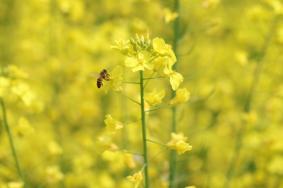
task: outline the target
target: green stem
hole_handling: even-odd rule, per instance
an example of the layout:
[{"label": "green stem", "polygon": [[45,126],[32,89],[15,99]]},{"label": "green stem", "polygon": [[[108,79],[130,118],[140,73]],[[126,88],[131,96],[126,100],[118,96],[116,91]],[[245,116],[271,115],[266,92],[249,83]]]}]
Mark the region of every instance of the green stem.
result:
[{"label": "green stem", "polygon": [[[253,78],[251,84],[244,107],[243,112],[248,113],[251,111],[252,103],[256,89],[258,85],[262,71],[263,67],[263,60],[266,55],[266,54],[271,43],[274,32],[276,28],[278,18],[276,15],[271,24],[271,26],[263,44],[262,48],[260,52],[260,57],[257,62],[253,75]],[[224,184],[224,188],[229,188],[230,186],[230,182],[233,177],[242,146],[242,142],[244,134],[244,128],[243,126],[237,131],[236,136],[236,138],[234,147],[232,157],[228,166],[228,169],[226,173],[226,180]]]},{"label": "green stem", "polygon": [[135,82],[125,81],[122,83],[127,84],[141,84],[139,82]]},{"label": "green stem", "polygon": [[163,105],[161,106],[160,106],[153,108],[150,109],[145,111],[147,113],[155,111],[161,109],[166,108],[171,106],[167,105]]},{"label": "green stem", "polygon": [[158,141],[153,140],[149,139],[147,139],[147,143],[148,142],[162,146],[167,148],[167,145]]},{"label": "green stem", "polygon": [[0,99],[0,103],[2,111],[2,118],[3,124],[8,135],[8,137],[10,145],[12,152],[13,157],[16,165],[17,172],[19,176],[25,185],[23,174],[21,169],[17,154],[11,130],[10,129],[8,122],[7,117],[6,109],[4,101],[1,97]]},{"label": "green stem", "polygon": [[[176,171],[176,163],[177,157],[176,152],[172,150],[170,153],[169,160],[169,188],[174,188],[175,183],[174,183]],[[174,35],[173,42],[173,50],[176,54],[177,56],[177,50],[179,35],[179,15],[175,20],[173,26]],[[172,109],[172,117],[171,132],[176,132],[177,128],[176,129],[177,121],[177,111],[176,106],[173,106]],[[179,14],[179,10],[180,4],[179,0],[175,0],[174,3],[174,11],[178,14]],[[176,93],[174,90],[172,93],[172,97],[175,97]],[[173,68],[176,70],[177,66],[177,63],[175,63]]]},{"label": "green stem", "polygon": [[162,79],[167,77],[159,76],[161,77],[152,77],[144,78],[144,80],[148,80],[157,79]]},{"label": "green stem", "polygon": [[142,130],[142,135],[143,147],[144,165],[144,170],[145,184],[145,188],[149,188],[149,184],[148,169],[148,164],[147,147],[147,143],[146,126],[145,114],[144,95],[144,75],[143,71],[140,71],[140,96],[141,94],[140,101],[141,118]]}]

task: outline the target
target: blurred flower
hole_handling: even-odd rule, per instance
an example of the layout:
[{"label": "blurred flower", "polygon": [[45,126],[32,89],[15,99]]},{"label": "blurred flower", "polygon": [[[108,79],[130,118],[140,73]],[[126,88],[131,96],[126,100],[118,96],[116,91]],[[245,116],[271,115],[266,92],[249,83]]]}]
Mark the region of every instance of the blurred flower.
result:
[{"label": "blurred flower", "polygon": [[22,70],[18,67],[14,65],[9,65],[6,69],[6,71],[9,77],[20,79],[24,79],[28,78],[28,74]]},{"label": "blurred flower", "polygon": [[279,15],[282,15],[283,13],[283,6],[282,2],[279,1],[281,0],[265,0],[266,3],[273,8],[274,12]]},{"label": "blurred flower", "polygon": [[170,102],[170,104],[174,105],[184,103],[188,101],[190,97],[190,95],[189,91],[185,88],[181,88],[176,91],[176,95]]},{"label": "blurred flower", "polygon": [[98,142],[100,146],[101,146],[103,151],[107,150],[111,151],[115,151],[119,149],[119,147],[111,140],[113,139],[112,135],[106,134],[108,133],[104,133],[98,137]]},{"label": "blurred flower", "polygon": [[267,19],[268,17],[268,11],[266,11],[263,7],[263,6],[257,4],[255,5],[254,5],[248,9],[247,10],[247,16],[250,20],[255,21],[262,21]]},{"label": "blurred flower", "polygon": [[277,41],[281,44],[283,44],[283,26],[282,26],[278,28],[277,33]]},{"label": "blurred flower", "polygon": [[178,16],[179,15],[175,12],[172,12],[170,9],[166,8],[165,8],[163,12],[164,12],[164,18],[166,23],[169,23],[175,20]]},{"label": "blurred flower", "polygon": [[268,171],[274,174],[276,174],[282,176],[283,174],[283,157],[281,156],[277,156],[273,158],[270,162],[268,166]]},{"label": "blurred flower", "polygon": [[106,126],[108,131],[112,133],[114,133],[118,130],[123,128],[123,124],[120,122],[112,118],[113,117],[109,114],[108,113],[105,117],[105,118],[104,122]]},{"label": "blurred flower", "polygon": [[245,113],[243,115],[243,120],[248,124],[255,124],[258,118],[256,112],[252,111],[253,112]]},{"label": "blurred flower", "polygon": [[48,145],[48,151],[49,151],[51,155],[59,155],[63,153],[63,151],[61,147],[57,142],[53,141],[51,141]]},{"label": "blurred flower", "polygon": [[17,81],[19,82],[14,83],[11,88],[11,90],[13,93],[21,98],[25,105],[30,106],[35,99],[35,95],[34,94],[31,90],[28,84],[27,84],[23,82]]},{"label": "blurred flower", "polygon": [[188,137],[186,137],[181,133],[177,134],[175,133],[171,133],[171,139],[167,144],[167,146],[171,149],[176,150],[178,154],[182,154],[186,152],[187,151],[188,151],[192,150],[192,146],[188,143],[186,142],[187,138]]},{"label": "blurred flower", "polygon": [[52,184],[55,183],[56,183],[64,178],[64,175],[60,170],[58,166],[50,166],[46,168],[46,174],[47,182]]},{"label": "blurred flower", "polygon": [[132,154],[126,153],[124,155],[124,160],[127,166],[132,169],[136,167],[136,163]]},{"label": "blurred flower", "polygon": [[203,7],[208,8],[213,8],[217,6],[220,2],[220,0],[204,0],[202,3]]},{"label": "blurred flower", "polygon": [[165,74],[169,77],[170,83],[173,90],[177,90],[179,86],[183,81],[184,80],[183,76],[179,73],[169,69],[167,70],[166,70]]},{"label": "blurred flower", "polygon": [[132,22],[131,23],[131,28],[133,31],[133,33],[141,34],[145,34],[148,33],[149,28],[148,27],[147,23],[142,19],[137,18],[133,18]]},{"label": "blurred flower", "polygon": [[24,183],[22,182],[10,182],[7,184],[7,188],[23,188],[24,187]]},{"label": "blurred flower", "polygon": [[34,133],[34,128],[32,127],[27,119],[23,117],[20,117],[19,121],[18,119],[18,125],[15,129],[16,134],[20,136],[23,136],[28,135],[32,133]]},{"label": "blurred flower", "polygon": [[134,175],[127,176],[127,178],[130,182],[134,183],[134,188],[138,188],[141,183],[143,179],[143,176],[142,171],[140,171],[133,174]]},{"label": "blurred flower", "polygon": [[93,156],[88,153],[84,152],[76,156],[73,160],[73,167],[76,172],[82,173],[87,170],[91,168],[92,166],[93,168],[94,160]]},{"label": "blurred flower", "polygon": [[112,49],[115,49],[121,52],[126,55],[128,51],[130,48],[129,43],[130,45],[130,41],[128,40],[116,40],[114,44],[114,45],[111,46]]},{"label": "blurred flower", "polygon": [[239,64],[243,66],[247,64],[248,62],[248,56],[247,52],[246,52],[242,50],[238,50],[237,52],[236,50],[235,57],[236,59]]},{"label": "blurred flower", "polygon": [[3,97],[7,94],[9,86],[10,86],[10,79],[6,78],[7,77],[0,76],[0,97]]},{"label": "blurred flower", "polygon": [[165,94],[165,91],[163,90],[159,91],[155,90],[147,94],[145,98],[148,104],[151,106],[157,105],[161,103],[163,98],[164,98]]}]

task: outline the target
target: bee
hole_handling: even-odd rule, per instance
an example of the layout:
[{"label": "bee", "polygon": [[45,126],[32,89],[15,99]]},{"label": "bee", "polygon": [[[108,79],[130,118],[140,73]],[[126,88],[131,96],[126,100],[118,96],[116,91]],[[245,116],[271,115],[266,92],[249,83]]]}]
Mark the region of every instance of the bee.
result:
[{"label": "bee", "polygon": [[103,80],[108,81],[110,80],[110,74],[106,71],[108,70],[104,69],[99,73],[99,77],[97,79],[97,88],[101,88],[103,85]]}]

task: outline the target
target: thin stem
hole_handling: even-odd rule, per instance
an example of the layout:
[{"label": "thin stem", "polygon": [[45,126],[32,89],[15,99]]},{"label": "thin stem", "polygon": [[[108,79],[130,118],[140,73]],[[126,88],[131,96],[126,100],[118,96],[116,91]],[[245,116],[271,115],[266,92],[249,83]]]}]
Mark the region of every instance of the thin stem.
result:
[{"label": "thin stem", "polygon": [[133,99],[130,97],[122,93],[120,93],[120,94],[128,99],[134,103],[139,104],[137,105],[141,105],[141,103],[137,101],[134,99]]},{"label": "thin stem", "polygon": [[9,141],[11,150],[12,150],[12,154],[16,165],[17,172],[19,176],[25,185],[25,183],[23,175],[18,158],[16,151],[16,150],[13,138],[12,133],[9,126],[7,118],[6,107],[3,99],[1,97],[0,99],[0,103],[2,111],[2,121],[8,136]]},{"label": "thin stem", "polygon": [[125,84],[141,84],[139,82],[135,82],[127,81],[122,82]]},{"label": "thin stem", "polygon": [[144,100],[144,75],[143,71],[140,71],[140,96],[141,94],[140,101],[141,118],[142,130],[142,136],[144,157],[144,168],[145,184],[145,188],[149,188],[149,184],[148,169],[148,164],[147,147],[147,143],[146,126],[145,112],[144,107],[145,109]]},{"label": "thin stem", "polygon": [[[174,180],[175,182],[176,167],[177,155],[175,151],[171,150],[170,152],[169,161],[169,188],[174,188],[175,186]],[[176,54],[177,57],[177,51],[179,36],[179,15],[175,20],[173,26],[174,37],[173,40],[173,50]],[[172,113],[171,132],[176,132],[177,128],[176,126],[177,124],[177,110],[176,106],[172,106]],[[180,4],[179,0],[175,0],[174,3],[174,11],[178,14],[179,14],[179,10]],[[176,62],[172,68],[176,70],[177,66],[177,63]],[[175,97],[176,93],[174,90],[172,93],[172,97]]]},{"label": "thin stem", "polygon": [[[146,79],[144,78],[142,79],[147,81],[144,83],[144,87],[145,89],[151,79]],[[155,72],[151,74],[150,77],[154,77],[154,76],[156,73]]]},{"label": "thin stem", "polygon": [[144,80],[148,80],[157,79],[162,79],[167,77],[162,77],[164,76],[160,77],[152,77],[144,78]]},{"label": "thin stem", "polygon": [[159,145],[165,147],[167,147],[166,144],[162,143],[158,141],[150,140],[152,139],[147,139],[147,143],[148,142]]},{"label": "thin stem", "polygon": [[[128,115],[127,113],[128,109],[127,111],[128,106],[127,108],[127,103],[124,97],[121,94],[121,109],[124,109],[124,111],[122,111],[122,118],[123,122],[126,122],[127,120]],[[127,126],[125,126],[122,130],[122,144],[123,148],[127,148],[128,139],[127,138]],[[123,79],[127,78],[126,77],[126,71],[124,66],[123,68]],[[126,91],[126,85],[123,85],[123,91]]]},{"label": "thin stem", "polygon": [[[244,107],[243,112],[248,113],[251,111],[252,103],[257,86],[258,86],[263,67],[263,63],[264,57],[265,57],[272,40],[273,35],[276,28],[278,18],[279,17],[275,16],[271,24],[269,31],[266,36],[262,47],[260,52],[260,56],[258,60],[253,74],[253,78],[251,84]],[[233,177],[237,162],[238,161],[242,145],[242,142],[244,134],[244,128],[243,126],[237,131],[236,136],[235,144],[233,152],[232,157],[228,166],[228,169],[226,173],[226,180],[224,184],[224,188],[229,188],[230,186],[230,182]]]},{"label": "thin stem", "polygon": [[127,150],[123,149],[119,149],[121,150],[116,150],[124,153],[126,153],[134,155],[143,156],[143,154],[140,154],[140,153]]},{"label": "thin stem", "polygon": [[168,105],[162,105],[164,106],[159,106],[145,111],[146,113],[156,111],[160,109],[166,108],[167,107],[171,107]]}]

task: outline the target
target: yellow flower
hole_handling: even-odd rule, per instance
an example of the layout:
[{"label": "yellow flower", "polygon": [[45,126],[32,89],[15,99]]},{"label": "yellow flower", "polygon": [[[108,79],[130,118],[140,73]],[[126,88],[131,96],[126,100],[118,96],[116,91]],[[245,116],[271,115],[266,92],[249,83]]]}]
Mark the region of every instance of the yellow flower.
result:
[{"label": "yellow flower", "polygon": [[268,171],[271,173],[279,175],[281,175],[282,177],[283,173],[283,157],[279,156],[275,156],[270,162],[268,166]]},{"label": "yellow flower", "polygon": [[213,8],[217,6],[220,2],[220,0],[204,0],[202,4],[204,6],[202,7],[209,8]]},{"label": "yellow flower", "polygon": [[136,167],[136,163],[132,154],[126,153],[122,156],[124,156],[124,161],[128,167],[132,169]]},{"label": "yellow flower", "polygon": [[160,54],[162,55],[166,55],[171,57],[174,60],[176,60],[176,58],[171,46],[171,45],[165,43],[165,41],[161,38],[160,38],[157,37],[152,40],[152,46],[154,50],[155,51]]},{"label": "yellow flower", "polygon": [[178,89],[176,92],[176,96],[170,101],[170,105],[171,104],[173,105],[187,102],[189,100],[190,94],[186,88],[181,88],[183,89]]},{"label": "yellow flower", "polygon": [[165,73],[169,78],[171,86],[173,90],[177,90],[179,86],[183,81],[184,79],[182,75],[181,74],[170,69],[167,69],[166,68]]},{"label": "yellow flower", "polygon": [[168,56],[161,56],[159,57],[158,57],[153,60],[154,70],[160,72],[162,73],[160,74],[165,74],[169,72],[169,70],[172,70],[172,66],[175,64],[176,60]]},{"label": "yellow flower", "polygon": [[163,98],[164,98],[165,94],[165,91],[163,90],[159,91],[155,90],[149,93],[148,94],[145,98],[147,102],[150,106],[153,106],[161,103]]},{"label": "yellow flower", "polygon": [[63,179],[64,177],[64,175],[60,170],[58,166],[50,166],[46,168],[46,174],[47,182],[50,183],[55,183]]},{"label": "yellow flower", "polygon": [[22,182],[10,182],[7,184],[7,188],[23,188],[24,187],[24,183]]},{"label": "yellow flower", "polygon": [[279,1],[281,0],[265,0],[265,2],[271,6],[276,14],[281,15],[283,14],[283,4]]},{"label": "yellow flower", "polygon": [[9,65],[6,70],[9,76],[15,78],[22,78],[24,79],[28,78],[28,74],[22,70],[17,67],[18,66],[13,65]]},{"label": "yellow flower", "polygon": [[113,117],[109,114],[105,116],[105,118],[104,123],[105,123],[107,128],[111,133],[115,133],[118,130],[123,128],[123,127],[122,123],[112,118]]},{"label": "yellow flower", "polygon": [[6,78],[2,76],[0,76],[0,97],[4,97],[7,93],[8,89],[10,85],[10,79]]},{"label": "yellow flower", "polygon": [[22,136],[28,135],[34,133],[34,128],[32,127],[27,119],[23,117],[21,117],[18,122],[18,125],[15,130],[17,134],[17,135]]},{"label": "yellow flower", "polygon": [[143,176],[142,171],[138,171],[140,172],[137,172],[132,175],[127,177],[127,178],[130,182],[134,183],[134,187],[136,188],[139,187],[139,186],[141,183],[143,179]]},{"label": "yellow flower", "polygon": [[171,139],[167,144],[168,147],[173,150],[176,150],[178,154],[182,154],[186,152],[187,151],[188,151],[192,150],[192,146],[188,143],[186,142],[187,138],[188,137],[186,137],[181,133],[177,134],[175,133],[171,133]]},{"label": "yellow flower", "polygon": [[25,105],[30,106],[34,100],[35,99],[35,95],[34,94],[30,89],[29,85],[25,84],[27,83],[21,82],[17,82],[16,84],[15,82],[15,86],[14,84],[11,89],[13,93],[20,97],[24,103]]},{"label": "yellow flower", "polygon": [[61,147],[57,142],[53,141],[51,141],[48,145],[48,150],[51,155],[59,155],[63,153],[63,151]]},{"label": "yellow flower", "polygon": [[169,9],[165,8],[164,10],[164,14],[165,22],[168,23],[169,23],[175,20],[178,16],[179,15],[175,12],[173,12]]},{"label": "yellow flower", "polygon": [[115,49],[120,51],[124,54],[128,54],[127,53],[130,47],[129,44],[129,40],[119,40],[115,41],[115,44],[110,47],[113,49]]},{"label": "yellow flower", "polygon": [[282,26],[278,28],[277,33],[277,41],[281,44],[283,44],[283,26]]},{"label": "yellow flower", "polygon": [[243,119],[246,123],[251,124],[255,124],[258,118],[256,112],[252,111],[253,112],[245,113],[241,116],[243,116]]},{"label": "yellow flower", "polygon": [[147,69],[147,70],[151,70],[153,69],[153,65],[150,61],[150,58],[149,53],[145,52],[141,53],[138,53],[136,57],[127,57],[125,61],[125,66],[131,68],[133,72],[139,71],[143,71]]},{"label": "yellow flower", "polygon": [[194,186],[187,186],[184,188],[197,188]]},{"label": "yellow flower", "polygon": [[238,63],[243,66],[247,64],[248,62],[248,56],[247,52],[240,50],[235,53],[235,57]]}]

